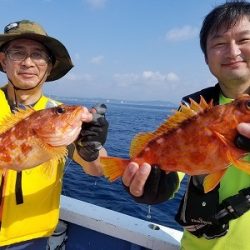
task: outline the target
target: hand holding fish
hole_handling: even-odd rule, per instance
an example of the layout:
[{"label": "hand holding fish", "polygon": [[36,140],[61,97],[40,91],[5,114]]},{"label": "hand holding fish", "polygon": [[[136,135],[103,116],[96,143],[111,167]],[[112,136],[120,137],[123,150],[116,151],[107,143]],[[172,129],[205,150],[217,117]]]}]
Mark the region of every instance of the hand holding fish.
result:
[{"label": "hand holding fish", "polygon": [[80,134],[75,143],[77,150],[81,157],[83,159],[88,162],[90,162],[94,161],[98,158],[99,154],[100,151],[106,141],[108,130],[109,123],[106,119],[105,114],[107,110],[107,108],[105,104],[98,104],[93,107],[90,111],[93,115],[93,118],[91,122],[87,123],[83,123],[82,128]]},{"label": "hand holding fish", "polygon": [[235,143],[238,148],[245,150],[249,152],[250,152],[250,123],[240,123],[237,127],[237,129],[239,133],[236,137],[235,139]]},{"label": "hand holding fish", "polygon": [[138,197],[142,196],[144,192],[144,186],[146,182],[151,171],[151,167],[148,163],[144,163],[140,166],[135,162],[130,162],[124,171],[122,178],[122,181],[125,186],[129,189],[129,191],[133,196]]},{"label": "hand holding fish", "polygon": [[238,132],[242,135],[250,139],[250,123],[240,123],[237,127]]},{"label": "hand holding fish", "polygon": [[149,165],[148,163],[144,163],[140,166],[135,162],[131,162],[128,166],[124,171],[122,178],[122,180],[126,190],[132,195],[136,202],[141,203],[152,205],[153,204],[158,204],[167,200],[171,197],[173,193],[176,189],[179,182],[177,173],[173,172],[167,174],[166,172],[162,170],[156,165]]}]

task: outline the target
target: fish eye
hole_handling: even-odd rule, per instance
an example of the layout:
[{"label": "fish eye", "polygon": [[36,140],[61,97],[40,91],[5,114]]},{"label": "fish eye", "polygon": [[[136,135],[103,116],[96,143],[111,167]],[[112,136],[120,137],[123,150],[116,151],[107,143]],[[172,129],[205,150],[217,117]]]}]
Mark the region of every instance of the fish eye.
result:
[{"label": "fish eye", "polygon": [[246,108],[249,109],[250,109],[250,100],[246,102]]},{"label": "fish eye", "polygon": [[59,114],[65,113],[65,109],[61,107],[57,107],[56,109],[56,113]]}]

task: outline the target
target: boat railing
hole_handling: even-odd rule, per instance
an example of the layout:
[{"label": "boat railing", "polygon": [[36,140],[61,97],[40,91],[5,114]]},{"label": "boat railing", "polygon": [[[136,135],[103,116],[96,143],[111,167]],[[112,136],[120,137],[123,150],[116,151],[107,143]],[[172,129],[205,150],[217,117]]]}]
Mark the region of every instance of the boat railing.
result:
[{"label": "boat railing", "polygon": [[182,232],[177,230],[137,218],[118,212],[98,206],[62,195],[61,198],[61,202],[60,219],[77,225],[81,227],[93,230],[102,234],[133,243],[134,244],[150,249],[165,250],[174,250],[179,249]]}]

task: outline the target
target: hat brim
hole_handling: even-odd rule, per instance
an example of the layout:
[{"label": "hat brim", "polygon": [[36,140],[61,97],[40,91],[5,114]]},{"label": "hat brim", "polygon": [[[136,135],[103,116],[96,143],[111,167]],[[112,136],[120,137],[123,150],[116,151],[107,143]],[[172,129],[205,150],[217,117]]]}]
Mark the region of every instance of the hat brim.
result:
[{"label": "hat brim", "polygon": [[[61,42],[54,38],[47,36],[37,34],[33,33],[27,33],[23,34],[8,34],[0,35],[0,48],[5,44],[13,40],[18,39],[24,38],[34,40],[39,42],[45,46],[51,52],[53,56],[55,61],[49,76],[47,77],[46,81],[54,81],[64,76],[73,66],[70,56],[67,50],[63,44]],[[0,65],[0,71],[4,72],[3,71],[1,64]]]}]

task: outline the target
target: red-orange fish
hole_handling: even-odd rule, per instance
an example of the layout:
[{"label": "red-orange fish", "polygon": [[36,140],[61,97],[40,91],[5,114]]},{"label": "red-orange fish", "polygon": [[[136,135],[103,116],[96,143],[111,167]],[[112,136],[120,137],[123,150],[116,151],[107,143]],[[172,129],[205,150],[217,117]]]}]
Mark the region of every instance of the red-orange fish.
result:
[{"label": "red-orange fish", "polygon": [[[82,121],[82,115],[84,112],[84,108],[80,106],[61,105],[56,107],[38,111],[34,111],[31,107],[25,110],[19,110],[13,114],[7,117],[1,122],[0,131],[0,169],[6,168],[7,169],[21,170],[30,168],[53,159],[64,160],[67,153],[66,146],[72,142],[69,138],[79,129],[79,125]],[[58,145],[60,146],[53,146],[49,144],[53,138],[59,138]]]},{"label": "red-orange fish", "polygon": [[101,158],[104,174],[111,182],[122,175],[124,170],[129,162],[133,161],[141,164],[145,162],[158,165],[161,169],[167,172],[178,171],[183,172],[189,175],[196,175],[207,174],[203,184],[205,193],[211,191],[219,182],[230,164],[250,174],[250,163],[241,159],[247,152],[238,148],[234,144],[234,140],[237,133],[236,126],[242,122],[250,122],[250,96],[242,96],[227,104],[214,106],[212,102],[208,103],[201,97],[200,104],[192,100],[190,106],[181,105],[181,108],[157,129],[156,131],[147,133],[140,133],[136,135],[131,144],[130,153],[130,159],[124,159],[112,157],[105,157]]}]

